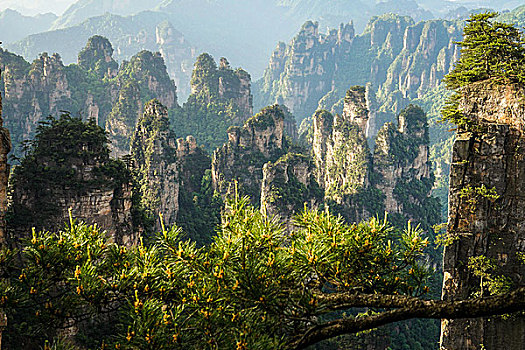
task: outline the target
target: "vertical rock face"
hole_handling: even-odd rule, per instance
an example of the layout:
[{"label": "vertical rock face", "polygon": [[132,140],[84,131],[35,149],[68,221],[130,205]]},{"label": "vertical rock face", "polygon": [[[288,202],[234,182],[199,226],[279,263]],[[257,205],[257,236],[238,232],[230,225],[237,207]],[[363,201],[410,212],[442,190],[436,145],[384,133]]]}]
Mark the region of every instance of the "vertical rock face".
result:
[{"label": "vertical rock face", "polygon": [[326,196],[339,204],[343,204],[345,196],[352,195],[369,186],[370,163],[370,154],[365,135],[368,112],[364,98],[364,89],[357,88],[349,90],[345,103],[342,116],[338,115],[334,117],[326,111],[317,112],[314,117],[313,130],[314,128],[313,150],[317,171],[317,179],[326,191]]},{"label": "vertical rock face", "polygon": [[229,127],[242,125],[246,120],[252,116],[252,110],[251,79],[249,74],[240,68],[233,70],[225,58],[221,58],[218,65],[210,54],[204,53],[197,57],[191,79],[191,94],[182,107],[173,111],[170,115],[172,124],[176,126],[177,135],[184,137],[192,134],[199,144],[203,145],[210,153],[224,144],[227,139],[226,135]]},{"label": "vertical rock face", "polygon": [[71,110],[73,105],[72,96],[69,82],[66,76],[66,72],[59,55],[53,55],[43,54],[30,65],[16,56],[3,51],[4,81],[4,119],[8,128],[16,131],[14,141],[19,142],[32,137],[38,122],[48,115],[57,115],[62,110]]},{"label": "vertical rock face", "polygon": [[259,104],[277,103],[286,105],[290,110],[302,120],[307,115],[311,115],[317,106],[320,99],[333,88],[334,73],[336,68],[335,57],[342,52],[347,50],[354,36],[353,24],[342,25],[339,30],[331,30],[327,35],[319,34],[319,23],[308,21],[302,27],[298,34],[286,48],[281,42],[272,55],[270,63],[265,73],[261,91]]},{"label": "vertical rock face", "polygon": [[[11,143],[9,131],[5,128],[2,127],[3,123],[2,114],[2,98],[0,93],[0,247],[6,243],[6,231],[5,216],[7,209],[7,190],[9,174],[9,166],[7,162],[7,156],[11,149]],[[2,312],[0,309],[0,322],[2,322]],[[1,339],[1,330],[0,332],[0,341]],[[1,76],[1,69],[0,74]]]},{"label": "vertical rock face", "polygon": [[157,231],[161,228],[159,217],[160,212],[163,216],[166,225],[175,224],[179,207],[179,172],[177,166],[177,146],[175,136],[169,128],[168,110],[159,101],[153,100],[145,105],[143,114],[137,124],[131,145],[131,158],[137,173],[137,180],[140,185],[141,201],[149,216],[155,219]]},{"label": "vertical rock face", "polygon": [[365,94],[365,88],[360,86],[355,86],[348,90],[344,102],[343,112],[342,114],[343,118],[352,122],[358,125],[363,135],[368,136],[368,130],[369,112],[367,106],[367,102]]},{"label": "vertical rock face", "polygon": [[178,88],[177,93],[180,99],[185,100],[190,94],[189,84],[191,77],[193,60],[196,56],[196,51],[181,33],[174,28],[169,21],[164,21],[157,25],[155,30],[156,43],[160,49],[158,49],[165,61],[169,75],[174,79],[175,84]]},{"label": "vertical rock face", "polygon": [[343,112],[341,116],[324,111],[315,112],[313,123],[313,153],[317,180],[325,192],[325,199],[336,204],[348,220],[359,221],[377,214],[381,215],[386,211],[392,214],[390,218],[397,224],[404,224],[408,218],[422,224],[426,230],[439,220],[439,202],[430,195],[434,178],[430,168],[428,147],[429,141],[426,115],[420,108],[411,105],[399,114],[397,127],[388,122],[377,134],[373,156],[370,152],[365,135],[369,118],[365,88],[353,87],[348,92],[344,101]]},{"label": "vertical rock face", "polygon": [[111,112],[106,121],[106,131],[111,142],[110,145],[113,157],[121,157],[130,153],[130,142],[138,120],[142,114],[142,104],[139,87],[135,80],[131,80],[121,87],[118,98],[113,107]]},{"label": "vertical rock face", "polygon": [[305,204],[310,208],[317,208],[323,200],[323,191],[315,179],[315,167],[310,157],[298,154],[288,153],[275,162],[269,162],[264,165],[261,189],[261,207],[271,216],[277,216],[286,222],[289,227],[291,224],[291,218],[297,213],[304,209]]},{"label": "vertical rock face", "polygon": [[177,162],[179,170],[179,177],[181,189],[186,193],[191,193],[198,192],[200,189],[202,178],[206,170],[210,168],[211,163],[211,159],[203,149],[197,145],[196,139],[192,136],[188,136],[185,140],[181,138],[177,139]]},{"label": "vertical rock face", "polygon": [[105,77],[112,78],[116,76],[118,71],[118,63],[113,58],[113,48],[109,40],[101,36],[97,35],[90,38],[85,48],[78,54],[78,65],[88,71],[94,72],[98,76],[101,78]]},{"label": "vertical rock face", "polygon": [[231,127],[228,131],[228,142],[222,147],[215,151],[212,163],[212,175],[214,188],[222,194],[226,194],[235,180],[237,180],[242,193],[250,196],[253,203],[257,205],[260,201],[261,186],[263,175],[262,169],[265,163],[276,160],[286,152],[287,145],[284,136],[284,112],[276,105],[264,109],[258,114],[246,121],[243,127]]},{"label": "vertical rock face", "polygon": [[410,105],[398,115],[397,127],[388,122],[378,133],[374,152],[374,173],[376,177],[376,187],[386,196],[385,207],[389,213],[402,215],[418,223],[422,223],[427,230],[430,224],[439,220],[438,212],[439,204],[430,195],[434,180],[429,159],[429,144],[428,127],[425,112],[419,107]]},{"label": "vertical rock face", "polygon": [[[524,286],[525,266],[519,257],[525,252],[525,230],[523,226],[525,219],[525,195],[523,191],[525,176],[525,166],[523,152],[525,145],[524,127],[525,109],[522,98],[524,89],[511,86],[490,87],[485,81],[464,88],[460,102],[460,110],[475,126],[469,131],[460,129],[454,146],[450,182],[448,234],[451,242],[444,250],[444,271],[443,300],[459,300],[482,294],[487,296],[491,291],[490,280],[498,280],[512,287]],[[522,349],[525,342],[525,320],[518,315],[506,318],[442,321],[442,349]],[[487,271],[491,277],[480,280],[467,265],[484,260],[491,265]]]},{"label": "vertical rock face", "polygon": [[197,59],[193,73],[191,84],[191,91],[195,98],[206,100],[208,103],[217,98],[219,103],[228,103],[239,110],[233,121],[242,123],[250,117],[253,113],[253,98],[251,94],[251,78],[249,74],[242,69],[233,70],[225,57],[221,58],[218,67],[212,57],[207,54],[202,54]]},{"label": "vertical rock face", "polygon": [[127,245],[136,243],[137,239],[133,231],[131,212],[132,201],[131,196],[130,174],[123,163],[109,159],[109,151],[106,145],[107,141],[104,130],[92,123],[85,123],[78,119],[67,117],[61,117],[40,129],[34,144],[28,154],[15,169],[11,182],[12,190],[11,219],[8,227],[17,237],[29,235],[33,226],[38,230],[56,230],[62,228],[65,223],[69,221],[69,211],[75,219],[88,223],[95,223],[104,228],[116,242]]},{"label": "vertical rock face", "polygon": [[125,61],[122,64],[117,77],[121,83],[131,79],[135,80],[139,86],[144,98],[148,100],[154,98],[158,99],[162,104],[168,108],[174,108],[177,104],[176,86],[167,73],[167,69],[160,53],[153,53],[149,51],[143,50],[131,58],[129,62]]},{"label": "vertical rock face", "polygon": [[272,55],[263,79],[255,84],[256,108],[273,103],[285,104],[300,121],[313,114],[322,98],[328,94],[336,94],[335,102],[342,99],[348,86],[371,84],[370,91],[377,96],[378,109],[390,111],[396,115],[415,98],[420,98],[431,89],[437,87],[440,81],[453,65],[459,54],[457,46],[453,43],[462,39],[461,25],[456,22],[439,20],[416,23],[409,17],[388,14],[372,18],[363,33],[356,36],[352,24],[341,26],[338,30],[333,29],[324,34],[320,33],[316,23],[306,22],[298,33],[287,46],[280,43]]},{"label": "vertical rock face", "polygon": [[[129,137],[133,131],[144,102],[156,97],[170,108],[177,106],[176,88],[169,76],[161,56],[144,50],[133,57],[129,62],[125,61],[120,68],[111,56],[113,50],[108,40],[99,36],[94,36],[78,56],[79,65],[64,66],[59,55],[43,54],[30,65],[23,58],[0,49],[0,67],[4,72],[0,84],[0,90],[5,92],[4,107],[4,118],[6,126],[11,130],[14,148],[20,154],[19,146],[22,141],[33,138],[38,123],[50,115],[57,116],[63,111],[68,111],[75,115],[80,115],[85,119],[92,119],[102,126],[107,126],[113,140],[116,134],[125,135],[128,139],[116,144],[116,154],[128,153]],[[135,84],[138,89],[138,94],[132,91],[129,84]],[[133,95],[128,104],[124,98]]]}]

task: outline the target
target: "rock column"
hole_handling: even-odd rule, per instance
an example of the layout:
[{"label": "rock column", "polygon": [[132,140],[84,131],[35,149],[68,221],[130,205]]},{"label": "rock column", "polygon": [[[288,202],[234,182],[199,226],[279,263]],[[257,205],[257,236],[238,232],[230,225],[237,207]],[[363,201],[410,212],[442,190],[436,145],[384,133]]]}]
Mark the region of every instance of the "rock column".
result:
[{"label": "rock column", "polygon": [[[490,87],[485,81],[463,88],[460,109],[471,125],[467,130],[459,130],[454,146],[450,180],[448,242],[444,252],[444,271],[443,300],[458,300],[501,292],[506,289],[525,285],[525,265],[520,257],[525,253],[525,105],[523,100],[525,90],[510,86]],[[525,342],[525,318],[513,315],[510,316],[478,319],[442,320],[441,349],[453,350],[476,349],[494,350],[498,349],[515,350],[522,349]],[[487,275],[481,278],[475,269],[484,271]]]},{"label": "rock column", "polygon": [[[9,166],[7,163],[7,156],[11,149],[11,143],[9,131],[5,128],[3,128],[2,109],[2,99],[0,94],[0,248],[4,246],[6,242],[6,230],[5,215],[7,208],[7,191],[9,172]],[[7,318],[4,312],[0,308],[0,348],[1,350],[2,336],[3,331],[7,325]]]}]

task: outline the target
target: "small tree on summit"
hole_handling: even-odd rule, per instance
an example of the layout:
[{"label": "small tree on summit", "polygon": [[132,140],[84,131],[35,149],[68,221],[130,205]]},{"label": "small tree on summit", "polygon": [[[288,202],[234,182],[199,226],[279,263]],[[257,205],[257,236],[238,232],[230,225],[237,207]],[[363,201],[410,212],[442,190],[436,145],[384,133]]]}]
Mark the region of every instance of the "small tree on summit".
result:
[{"label": "small tree on summit", "polygon": [[525,84],[525,37],[519,29],[511,25],[492,20],[499,14],[493,12],[472,15],[469,20],[464,30],[464,40],[458,43],[461,47],[461,56],[454,68],[444,79],[447,88],[455,92],[448,99],[442,111],[443,119],[461,128],[473,128],[472,122],[463,116],[459,109],[460,88],[473,83],[490,79],[492,84]]},{"label": "small tree on summit", "polygon": [[464,30],[464,40],[458,43],[462,47],[461,56],[453,71],[448,74],[444,80],[449,89],[456,89],[474,82],[494,78],[502,83],[525,83],[525,39],[519,29],[505,23],[491,21],[499,14],[494,12],[472,15],[469,20]]}]

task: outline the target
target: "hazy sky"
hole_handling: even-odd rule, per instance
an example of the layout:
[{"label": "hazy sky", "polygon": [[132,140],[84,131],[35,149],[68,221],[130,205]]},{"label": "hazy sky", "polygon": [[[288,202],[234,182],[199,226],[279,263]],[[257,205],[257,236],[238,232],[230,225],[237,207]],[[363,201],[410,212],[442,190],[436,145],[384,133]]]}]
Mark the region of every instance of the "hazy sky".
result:
[{"label": "hazy sky", "polygon": [[[52,12],[60,16],[69,6],[78,0],[0,0],[0,12],[7,8],[13,9],[27,15],[34,15],[40,13]],[[503,7],[512,8],[525,3],[525,0],[447,0],[460,4],[468,4],[472,5],[476,4],[495,7],[496,8],[500,8],[504,5]],[[424,3],[427,1],[421,0],[415,0],[420,3]],[[350,4],[352,0],[348,0]],[[371,2],[372,0],[366,0]]]},{"label": "hazy sky", "polygon": [[17,10],[22,13],[28,15],[33,15],[39,13],[53,12],[58,15],[62,14],[66,10],[68,6],[77,1],[78,0],[0,0],[0,12],[7,8]]}]

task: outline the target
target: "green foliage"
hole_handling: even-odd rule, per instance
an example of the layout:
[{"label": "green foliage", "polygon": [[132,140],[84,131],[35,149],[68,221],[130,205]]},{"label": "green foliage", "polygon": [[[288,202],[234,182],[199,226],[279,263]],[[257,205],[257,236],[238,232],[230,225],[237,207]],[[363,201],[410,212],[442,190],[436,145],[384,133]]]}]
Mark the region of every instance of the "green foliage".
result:
[{"label": "green foliage", "polygon": [[[278,168],[276,176],[272,179],[270,188],[267,196],[274,207],[277,205],[277,211],[283,216],[287,216],[301,211],[306,203],[312,200],[319,202],[323,201],[324,192],[312,175],[308,180],[306,184],[301,183],[294,173],[294,166],[298,164],[305,166],[308,170],[314,168],[311,159],[303,154],[293,153],[288,153],[279,159],[274,163],[268,163],[264,165],[270,169]],[[278,169],[282,166],[285,169]]]},{"label": "green foliage", "polygon": [[[248,117],[238,104],[239,91],[242,79],[250,80],[250,75],[241,69],[232,70],[225,59],[221,59],[222,65],[218,68],[213,58],[208,53],[203,53],[196,60],[191,81],[192,93],[182,107],[170,110],[170,117],[171,123],[179,136],[184,137],[192,134],[199,143],[203,145],[206,150],[211,153],[227,141],[227,131],[230,126],[239,125]],[[219,83],[222,88],[219,92]]]},{"label": "green foliage", "polygon": [[487,188],[483,183],[481,186],[473,187],[472,185],[468,185],[460,190],[459,195],[460,198],[465,201],[468,210],[472,213],[476,211],[478,206],[482,200],[487,200],[493,203],[500,198],[495,188]]},{"label": "green foliage", "polygon": [[199,185],[195,187],[196,191],[183,191],[179,193],[179,211],[177,215],[177,223],[184,231],[188,238],[192,239],[199,245],[208,244],[215,233],[216,229],[220,222],[220,216],[224,205],[221,196],[213,189],[212,185],[211,170],[207,169],[204,174]]},{"label": "green foliage", "polygon": [[481,80],[492,79],[497,83],[525,83],[525,71],[523,64],[525,57],[524,37],[520,30],[508,24],[491,20],[499,14],[486,12],[481,14],[475,14],[470,17],[464,30],[464,39],[457,44],[462,45],[461,56],[454,69],[444,79],[449,89],[456,89]]},{"label": "green foliage", "polygon": [[[20,255],[4,250],[0,251],[0,269],[4,277],[0,291],[0,305],[7,312],[10,322],[3,336],[8,345],[36,347],[47,339],[54,339],[65,324],[76,327],[78,331],[72,338],[79,345],[92,349],[99,348],[142,349],[285,349],[291,340],[326,317],[341,317],[325,298],[339,292],[423,295],[429,290],[425,283],[430,272],[421,261],[423,250],[428,243],[419,229],[409,225],[404,231],[395,230],[388,222],[375,219],[359,224],[346,225],[341,218],[320,211],[305,211],[296,217],[297,228],[292,232],[285,232],[279,224],[248,204],[250,200],[237,198],[227,202],[218,233],[208,248],[196,248],[194,243],[180,240],[181,230],[175,227],[160,233],[152,245],[127,248],[111,243],[101,229],[72,221],[60,232],[34,232],[32,237],[22,242]],[[92,335],[86,345],[86,332]]]},{"label": "green foliage", "polygon": [[[87,44],[80,52],[78,56],[78,65],[87,71],[93,73],[99,78],[103,78],[113,71],[118,70],[118,63],[111,58],[113,53],[113,47],[107,38],[97,35],[90,37]],[[107,60],[108,56],[112,59]]]},{"label": "green foliage", "polygon": [[[65,189],[72,195],[82,195],[93,189],[100,189],[106,187],[114,188],[120,184],[129,182],[129,174],[124,164],[120,161],[110,160],[107,137],[105,131],[92,120],[85,122],[78,118],[71,117],[70,113],[64,113],[57,119],[50,117],[38,125],[34,140],[25,143],[25,156],[14,170],[11,181],[11,186],[13,193],[13,200],[9,216],[10,224],[14,227],[43,227],[50,224],[47,220],[56,215],[56,203]],[[92,167],[91,176],[86,176],[83,170],[88,165]],[[27,203],[26,195],[33,200]]]},{"label": "green foliage", "polygon": [[[168,93],[172,92],[175,93],[176,89],[175,85],[167,73],[167,69],[160,53],[154,53],[144,50],[136,54],[128,61],[123,61],[119,70],[117,77],[112,80],[122,85],[129,81],[133,80],[138,84],[141,94],[141,100],[143,104],[155,98],[160,98],[159,94],[164,92]],[[149,86],[154,80],[159,85],[156,91]]]},{"label": "green foliage", "polygon": [[507,293],[512,289],[512,281],[509,277],[502,275],[497,275],[498,266],[496,261],[485,256],[476,256],[474,257],[470,256],[468,263],[468,267],[476,277],[480,278],[480,287],[479,291],[475,292],[475,296],[483,296],[485,291],[488,291],[490,295],[493,295]]}]

